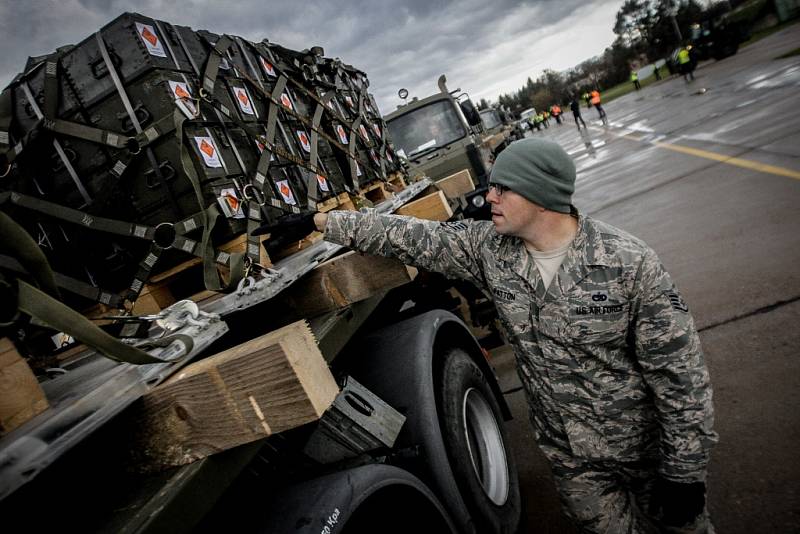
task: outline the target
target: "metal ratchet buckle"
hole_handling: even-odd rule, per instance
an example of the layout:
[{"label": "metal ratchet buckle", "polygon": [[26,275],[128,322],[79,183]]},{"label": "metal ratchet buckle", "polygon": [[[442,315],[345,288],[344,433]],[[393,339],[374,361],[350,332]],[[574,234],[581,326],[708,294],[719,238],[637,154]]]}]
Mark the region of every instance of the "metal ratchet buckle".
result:
[{"label": "metal ratchet buckle", "polygon": [[203,323],[197,320],[202,313],[196,303],[190,300],[181,300],[163,310],[157,314],[133,316],[134,315],[108,316],[97,317],[98,319],[109,320],[114,320],[124,322],[149,322],[153,321],[160,327],[166,331],[171,331],[176,330],[186,325],[202,325]]}]

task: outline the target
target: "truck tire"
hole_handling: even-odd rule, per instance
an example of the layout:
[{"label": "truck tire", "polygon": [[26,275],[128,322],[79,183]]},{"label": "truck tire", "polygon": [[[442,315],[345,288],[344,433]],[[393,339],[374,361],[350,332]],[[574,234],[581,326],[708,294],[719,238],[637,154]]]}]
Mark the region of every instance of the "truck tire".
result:
[{"label": "truck tire", "polygon": [[495,533],[512,533],[516,531],[520,510],[520,497],[517,473],[513,455],[508,453],[505,445],[508,441],[500,409],[492,391],[482,371],[463,349],[451,348],[443,357],[437,379],[437,399],[442,435],[456,482],[476,523],[478,532]]},{"label": "truck tire", "polygon": [[[490,501],[474,474],[466,439],[459,442],[453,437],[445,439],[445,434],[463,433],[456,427],[451,431],[446,430],[441,417],[443,399],[453,397],[464,398],[467,389],[454,393],[443,393],[442,371],[453,350],[469,359],[480,372],[480,386],[473,386],[491,408],[499,428],[503,419],[510,419],[510,414],[489,365],[483,356],[478,345],[463,322],[449,312],[433,310],[371,333],[347,351],[356,356],[350,363],[348,371],[358,381],[407,417],[394,448],[398,453],[392,461],[416,475],[435,491],[462,533],[473,534],[497,534],[514,532],[520,518],[519,494],[516,470],[511,457],[507,452],[509,485],[508,502],[501,506],[486,504]],[[457,381],[460,388],[472,383],[463,378]],[[465,481],[472,475],[474,484]]]},{"label": "truck tire", "polygon": [[409,472],[393,466],[378,464],[370,464],[323,476],[282,489],[259,510],[260,522],[248,526],[247,531],[269,534],[314,534],[327,533],[356,534],[371,534],[377,532],[388,534],[403,534],[416,531],[456,534],[456,530],[445,510],[427,486]]}]

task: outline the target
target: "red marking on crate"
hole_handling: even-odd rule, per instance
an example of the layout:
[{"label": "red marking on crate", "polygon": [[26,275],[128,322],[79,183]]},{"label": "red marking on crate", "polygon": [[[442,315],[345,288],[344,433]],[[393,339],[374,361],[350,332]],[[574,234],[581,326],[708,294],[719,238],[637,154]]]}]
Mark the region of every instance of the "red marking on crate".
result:
[{"label": "red marking on crate", "polygon": [[158,45],[158,39],[156,35],[149,31],[148,27],[144,27],[141,34],[143,38],[147,40],[154,47]]},{"label": "red marking on crate", "polygon": [[200,149],[209,157],[213,157],[214,155],[214,147],[205,140],[202,140],[200,145]]}]

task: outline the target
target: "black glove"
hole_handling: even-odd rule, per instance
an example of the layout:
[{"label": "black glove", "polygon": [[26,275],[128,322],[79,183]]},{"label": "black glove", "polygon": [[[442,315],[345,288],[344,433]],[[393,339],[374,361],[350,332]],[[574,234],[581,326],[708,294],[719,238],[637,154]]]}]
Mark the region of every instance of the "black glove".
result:
[{"label": "black glove", "polygon": [[650,515],[658,517],[660,512],[661,521],[664,525],[674,527],[681,527],[690,523],[704,511],[706,487],[704,482],[681,483],[672,481],[659,477],[656,481],[652,491],[649,511]]},{"label": "black glove", "polygon": [[287,233],[307,235],[316,230],[313,218],[317,212],[313,211],[305,211],[298,213],[294,213],[281,216],[275,222],[266,224],[259,227],[252,231],[250,235],[257,236],[269,233],[274,237],[278,237],[274,234],[283,234]]}]

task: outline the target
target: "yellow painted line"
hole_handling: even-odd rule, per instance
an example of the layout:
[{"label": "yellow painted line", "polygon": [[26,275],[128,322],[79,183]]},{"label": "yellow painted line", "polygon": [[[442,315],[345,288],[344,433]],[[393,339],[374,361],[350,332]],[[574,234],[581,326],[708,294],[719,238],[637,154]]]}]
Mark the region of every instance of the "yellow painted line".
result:
[{"label": "yellow painted line", "polygon": [[704,150],[679,145],[660,142],[653,142],[654,145],[670,150],[717,161],[724,163],[765,173],[788,177],[793,179],[800,180],[800,172],[794,170],[730,156],[727,156]]},{"label": "yellow painted line", "polygon": [[[705,150],[688,147],[681,145],[666,143],[657,141],[653,141],[649,144],[670,150],[720,162],[760,172],[782,176],[800,180],[800,172],[786,168],[757,162],[736,157],[728,156]],[[628,134],[619,134],[606,130],[607,132],[622,138],[639,141],[643,141],[643,137],[638,137]]]}]

